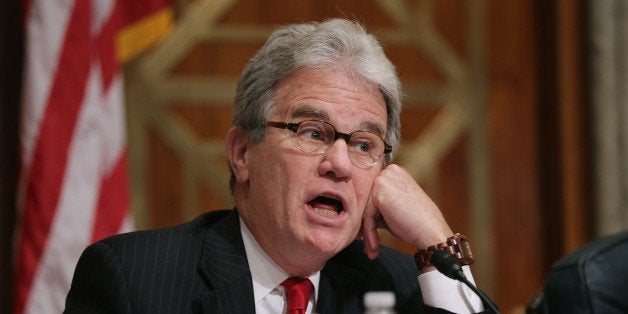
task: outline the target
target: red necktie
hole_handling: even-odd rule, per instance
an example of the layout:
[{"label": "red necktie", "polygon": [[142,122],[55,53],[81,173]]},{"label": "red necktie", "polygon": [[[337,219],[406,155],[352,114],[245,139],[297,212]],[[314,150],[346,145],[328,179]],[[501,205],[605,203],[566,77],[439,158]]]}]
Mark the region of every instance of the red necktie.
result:
[{"label": "red necktie", "polygon": [[291,277],[282,282],[281,285],[284,286],[285,290],[287,294],[288,304],[288,309],[287,314],[301,314],[305,313],[313,286],[309,279],[303,278]]}]

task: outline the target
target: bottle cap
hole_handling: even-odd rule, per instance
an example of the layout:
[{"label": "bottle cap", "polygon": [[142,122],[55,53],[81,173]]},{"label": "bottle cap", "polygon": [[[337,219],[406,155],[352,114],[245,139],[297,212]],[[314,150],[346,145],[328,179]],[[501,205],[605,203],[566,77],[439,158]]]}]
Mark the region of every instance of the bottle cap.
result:
[{"label": "bottle cap", "polygon": [[388,291],[371,291],[364,294],[364,304],[367,309],[372,308],[394,308],[395,304],[395,293]]}]

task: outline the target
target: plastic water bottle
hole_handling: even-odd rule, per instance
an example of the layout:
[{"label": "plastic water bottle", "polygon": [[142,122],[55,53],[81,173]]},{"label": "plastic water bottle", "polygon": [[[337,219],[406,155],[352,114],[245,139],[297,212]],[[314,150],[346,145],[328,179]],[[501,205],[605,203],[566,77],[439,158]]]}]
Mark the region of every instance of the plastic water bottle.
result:
[{"label": "plastic water bottle", "polygon": [[389,291],[373,291],[365,293],[364,298],[365,314],[394,314],[395,312],[394,308],[396,302],[394,293]]}]

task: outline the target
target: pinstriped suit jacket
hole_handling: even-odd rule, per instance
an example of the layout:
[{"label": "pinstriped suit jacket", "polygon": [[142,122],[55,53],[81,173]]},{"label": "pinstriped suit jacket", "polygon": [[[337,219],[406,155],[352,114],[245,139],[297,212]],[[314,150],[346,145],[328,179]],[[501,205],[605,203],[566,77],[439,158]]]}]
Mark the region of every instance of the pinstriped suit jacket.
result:
[{"label": "pinstriped suit jacket", "polygon": [[[255,309],[251,276],[239,228],[237,210],[222,210],[209,212],[188,223],[165,229],[127,233],[111,237],[89,246],[83,253],[77,265],[71,288],[66,300],[66,313],[254,313]],[[380,290],[390,290],[396,292],[398,313],[438,312],[438,309],[423,308],[417,278],[418,270],[409,255],[382,246],[378,259],[371,260],[362,252],[362,242],[356,241],[325,264],[321,272],[317,304],[317,313],[363,313],[362,298],[365,291]]]}]

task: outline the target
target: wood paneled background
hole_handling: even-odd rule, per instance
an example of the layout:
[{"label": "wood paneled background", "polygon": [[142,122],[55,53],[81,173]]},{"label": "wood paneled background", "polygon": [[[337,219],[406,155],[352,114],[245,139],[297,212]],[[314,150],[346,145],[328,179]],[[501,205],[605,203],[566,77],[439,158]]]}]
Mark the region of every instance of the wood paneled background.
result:
[{"label": "wood paneled background", "polygon": [[[504,313],[518,312],[540,287],[552,262],[592,238],[590,196],[586,184],[589,173],[588,146],[582,41],[585,35],[582,5],[578,1],[420,0],[301,0],[180,0],[176,2],[177,22],[170,36],[157,47],[126,65],[127,82],[130,162],[134,211],[138,228],[162,227],[186,221],[208,210],[232,207],[223,139],[230,124],[231,104],[237,78],[245,63],[278,24],[342,17],[359,20],[382,41],[401,78],[405,93],[402,126],[403,144],[394,161],[409,169],[439,205],[454,230],[470,236],[478,261],[472,268],[478,284],[497,301]],[[16,156],[3,164],[1,198],[3,210],[0,267],[2,294],[10,289],[10,232],[14,218],[14,187]],[[3,122],[17,115],[16,87],[2,83],[2,101],[11,105],[2,109]],[[17,156],[15,125],[2,123],[2,153]],[[383,232],[386,243],[412,253],[412,249]],[[9,42],[3,30],[3,47]],[[0,307],[9,303],[5,296]]]}]

